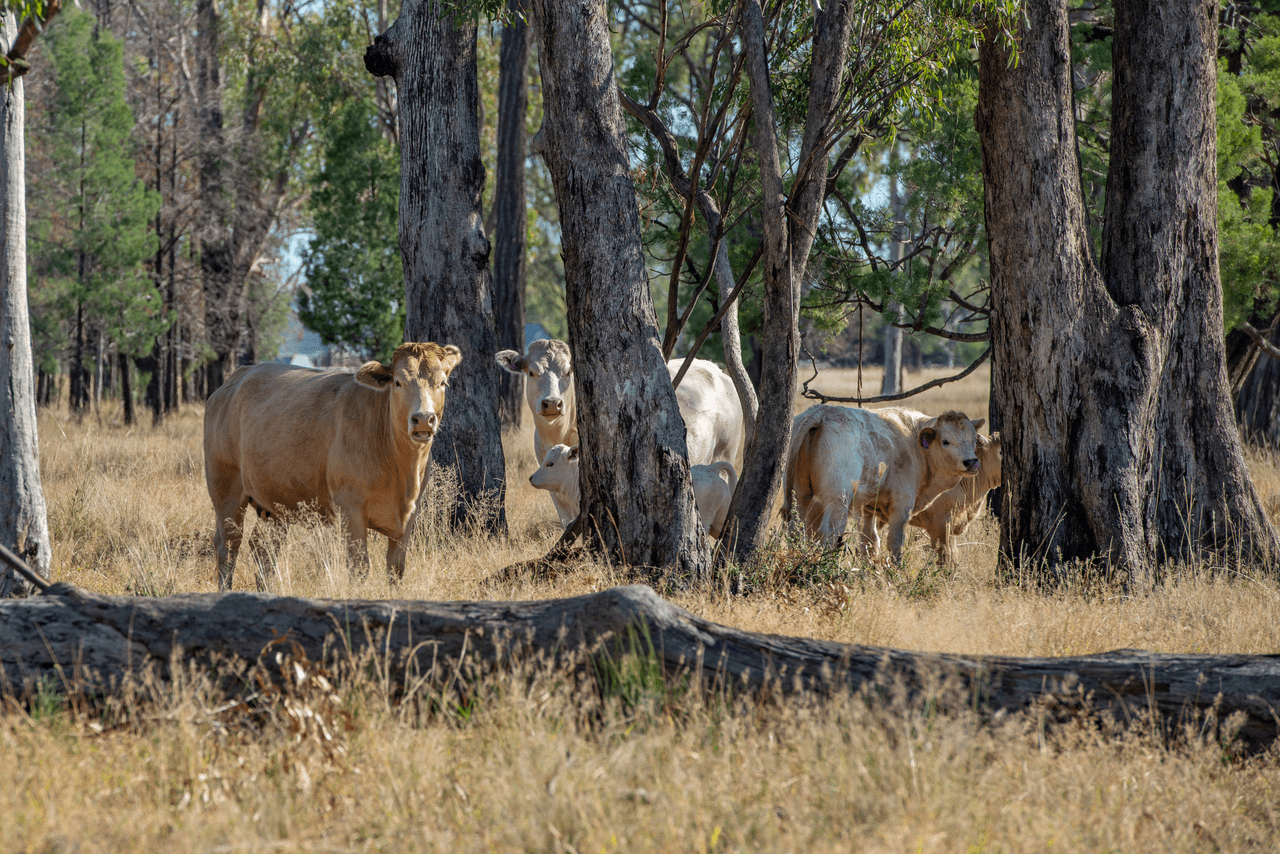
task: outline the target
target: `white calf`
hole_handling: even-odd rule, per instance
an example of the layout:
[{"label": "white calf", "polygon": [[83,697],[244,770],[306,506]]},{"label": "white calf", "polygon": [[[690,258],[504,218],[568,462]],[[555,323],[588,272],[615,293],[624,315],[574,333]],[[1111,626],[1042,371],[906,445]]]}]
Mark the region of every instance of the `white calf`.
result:
[{"label": "white calf", "polygon": [[548,451],[540,467],[530,476],[529,481],[532,486],[549,492],[561,523],[565,529],[578,517],[580,507],[579,460],[579,447],[557,444]]}]

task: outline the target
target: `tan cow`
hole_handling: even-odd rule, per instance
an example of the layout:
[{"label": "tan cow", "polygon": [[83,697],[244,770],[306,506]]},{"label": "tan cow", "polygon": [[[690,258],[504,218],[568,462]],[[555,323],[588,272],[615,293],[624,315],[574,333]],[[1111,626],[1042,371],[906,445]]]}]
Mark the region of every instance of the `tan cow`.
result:
[{"label": "tan cow", "polygon": [[962,479],[958,484],[942,494],[926,508],[911,517],[908,524],[922,528],[928,533],[940,563],[955,563],[957,558],[956,546],[952,538],[962,535],[973,521],[980,517],[985,509],[987,492],[1001,484],[1001,440],[998,431],[987,438],[979,435],[976,451],[981,467],[975,477]]},{"label": "tan cow", "polygon": [[[368,570],[367,530],[379,531],[390,539],[385,565],[393,583],[404,575],[406,535],[411,531],[421,484],[443,408],[448,376],[461,360],[459,348],[431,343],[406,343],[397,348],[389,366],[369,361],[353,374],[266,363],[238,369],[208,400],[204,420],[205,475],[216,518],[215,539],[220,590],[230,589],[246,506],[253,505],[261,520],[279,525],[290,512],[302,508],[317,510],[322,517],[334,518],[346,535],[353,567],[362,574]],[[265,557],[256,531],[251,543],[259,560],[259,587],[265,585]]]},{"label": "tan cow", "polygon": [[526,398],[534,419],[535,431],[534,441],[536,458],[541,464],[549,450],[557,444],[573,446],[579,445],[577,425],[571,354],[566,342],[556,339],[539,339],[530,343],[524,356],[514,350],[503,350],[495,354],[495,360],[509,373],[526,375]]},{"label": "tan cow", "polygon": [[862,542],[873,554],[878,548],[877,517],[889,523],[889,547],[895,561],[900,560],[907,522],[912,513],[922,511],[942,493],[956,485],[962,477],[977,475],[980,465],[976,452],[977,430],[984,420],[970,421],[962,412],[950,411],[936,417],[905,409],[864,410],[819,404],[801,413],[794,419],[785,479],[786,497],[783,512],[790,519],[793,499],[809,537],[833,548],[840,543],[850,515],[862,517]]}]

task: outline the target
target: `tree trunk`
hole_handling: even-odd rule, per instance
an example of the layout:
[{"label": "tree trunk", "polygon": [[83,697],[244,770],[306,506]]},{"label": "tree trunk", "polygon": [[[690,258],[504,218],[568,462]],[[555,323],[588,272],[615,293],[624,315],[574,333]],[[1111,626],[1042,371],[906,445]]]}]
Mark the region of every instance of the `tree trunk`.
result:
[{"label": "tree trunk", "polygon": [[405,684],[423,678],[437,684],[469,674],[530,662],[567,669],[580,668],[584,656],[652,655],[664,678],[676,681],[691,677],[707,690],[763,696],[862,691],[873,700],[888,685],[904,687],[915,702],[930,702],[926,687],[956,678],[966,699],[984,713],[1033,711],[1042,722],[1106,714],[1113,720],[1146,720],[1170,733],[1185,727],[1216,734],[1234,727],[1246,748],[1263,750],[1278,737],[1273,709],[1280,705],[1280,662],[1268,655],[1176,655],[1127,650],[1069,658],[980,657],[911,652],[744,631],[706,621],[658,597],[649,587],[629,586],[566,599],[513,602],[457,602],[313,600],[248,593],[186,594],[164,597],[103,596],[60,583],[39,596],[0,604],[0,695],[31,696],[45,679],[91,696],[149,672],[169,679],[173,664],[223,668],[237,676],[224,684],[242,687],[244,670],[260,663],[277,679],[283,670],[269,659],[274,652],[322,663],[342,673],[365,666],[365,655],[374,655],[392,683]]},{"label": "tree trunk", "polygon": [[853,6],[851,0],[836,0],[814,15],[813,46],[805,127],[790,197],[784,197],[762,11],[759,0],[746,0],[743,5],[742,38],[752,106],[753,143],[759,160],[764,236],[761,263],[763,286],[759,399],[772,404],[760,407],[754,432],[746,447],[742,474],[723,530],[738,564],[751,563],[765,544],[781,484],[790,440],[793,407],[798,385],[800,287],[822,207],[827,175],[827,156],[834,141],[829,124],[841,99],[841,85],[850,38]]},{"label": "tree trunk", "polygon": [[482,226],[481,197],[486,173],[480,157],[477,117],[476,24],[435,0],[411,0],[402,4],[400,17],[365,53],[366,68],[376,76],[391,75],[397,82],[401,128],[400,242],[406,286],[406,339],[458,345],[464,358],[451,376],[447,407],[433,445],[432,463],[456,468],[462,491],[451,515],[456,525],[480,524],[486,531],[505,532],[505,468],[498,411],[499,369],[492,360],[496,351],[492,283],[488,268],[490,246]]},{"label": "tree trunk", "polygon": [[665,363],[640,238],[639,212],[629,169],[625,128],[616,89],[606,7],[602,0],[534,0],[533,26],[538,36],[545,122],[534,143],[548,164],[556,193],[562,229],[570,346],[572,350],[581,452],[581,508],[587,540],[623,564],[675,571],[680,580],[708,583],[711,564],[696,510],[689,472],[684,425]]},{"label": "tree trunk", "polygon": [[[497,130],[497,152],[494,197],[494,284],[497,348],[524,352],[527,223],[526,212],[525,161],[527,154],[527,135],[525,125],[528,108],[527,70],[529,53],[528,28],[523,16],[528,5],[520,0],[508,0],[513,19],[503,28],[500,59]],[[499,370],[499,414],[504,428],[519,430],[525,409],[524,375]]]},{"label": "tree trunk", "polygon": [[[1235,408],[1237,425],[1245,441],[1271,448],[1280,448],[1280,393],[1280,360],[1267,355],[1254,356],[1252,369],[1247,374],[1235,399]],[[1272,344],[1280,347],[1280,327],[1268,337]],[[1255,354],[1261,354],[1261,348],[1253,347]]]},{"label": "tree trunk", "polygon": [[[901,384],[903,359],[903,329],[895,325],[901,318],[901,305],[895,299],[887,303],[884,315],[885,324],[884,333],[883,377],[880,395],[891,395],[900,393],[903,389]],[[894,174],[889,181],[890,204],[893,220],[893,230],[889,245],[889,262],[895,265],[903,258],[904,205],[899,189],[899,178]],[[892,162],[896,164],[898,157],[892,156]]]},{"label": "tree trunk", "polygon": [[215,391],[235,368],[235,353],[239,340],[242,296],[234,280],[227,194],[223,178],[223,161],[225,151],[220,58],[218,38],[220,14],[216,0],[197,0],[197,122],[201,139],[199,163],[199,259],[205,307],[205,335],[216,356],[207,366],[208,393]]},{"label": "tree trunk", "polygon": [[125,353],[118,353],[117,358],[120,375],[120,396],[122,403],[123,422],[125,426],[132,427],[135,423],[135,415],[132,386],[130,372],[130,359]]},{"label": "tree trunk", "polygon": [[1215,138],[1215,6],[1200,0],[1116,8],[1113,114],[1101,272],[1095,264],[1082,201],[1073,124],[1066,0],[1030,1],[1016,66],[992,39],[981,46],[978,124],[983,143],[986,212],[992,271],[993,404],[1003,439],[1002,571],[1056,575],[1066,561],[1100,559],[1114,576],[1132,583],[1147,583],[1167,562],[1196,560],[1205,552],[1262,562],[1272,570],[1279,545],[1245,470],[1230,407],[1222,341],[1221,289],[1217,271]]},{"label": "tree trunk", "polygon": [[[0,88],[0,211],[3,233],[0,237],[0,379],[0,416],[5,426],[0,432],[0,544],[14,551],[46,579],[49,575],[51,551],[45,502],[40,478],[33,360],[28,312],[27,287],[24,125],[24,85],[20,76]],[[33,592],[28,583],[6,566],[0,566],[0,598],[26,595]],[[3,36],[0,53],[7,53],[19,32],[14,12],[3,11]]]}]

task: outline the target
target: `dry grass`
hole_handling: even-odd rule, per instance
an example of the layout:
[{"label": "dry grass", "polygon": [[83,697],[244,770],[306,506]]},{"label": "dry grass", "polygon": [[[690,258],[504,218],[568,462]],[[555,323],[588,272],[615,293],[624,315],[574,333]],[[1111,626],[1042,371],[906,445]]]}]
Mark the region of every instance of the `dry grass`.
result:
[{"label": "dry grass", "polygon": [[[1280,849],[1280,765],[1275,754],[1245,759],[1192,733],[1170,745],[1139,725],[1043,728],[1030,716],[990,723],[925,702],[868,705],[854,697],[818,705],[748,706],[665,686],[634,662],[622,690],[534,671],[487,678],[467,698],[411,707],[390,702],[376,685],[355,678],[265,701],[252,709],[216,710],[220,698],[198,678],[172,686],[144,686],[101,710],[66,709],[50,696],[0,715],[0,850],[8,851],[725,851],[1268,851]],[[916,531],[902,571],[832,559],[785,547],[740,597],[717,591],[667,593],[696,614],[747,629],[912,649],[1016,655],[1076,655],[1128,646],[1171,652],[1280,653],[1280,585],[1192,567],[1151,592],[1126,597],[1090,586],[1049,594],[994,585],[996,529],[989,520],[969,532],[958,569],[939,571]],[[54,576],[101,592],[146,594],[215,589],[210,510],[202,476],[199,411],[192,408],[155,431],[41,413],[42,466],[54,545]],[[531,434],[507,436],[510,537],[452,536],[435,523],[419,533],[402,587],[392,592],[379,571],[354,584],[346,575],[343,547],[329,526],[295,527],[281,554],[278,592],[320,597],[531,598],[572,595],[626,581],[613,567],[589,562],[555,580],[512,582],[494,591],[484,581],[495,569],[543,554],[560,532],[551,503],[525,480],[534,467]],[[985,417],[986,373],[908,403],[926,411],[954,408]],[[1273,455],[1250,452],[1250,468],[1267,505],[1280,512],[1280,465]],[[814,384],[831,394],[853,390],[853,371]],[[236,587],[255,586],[248,555],[241,554]],[[869,370],[863,389],[879,389]]]}]

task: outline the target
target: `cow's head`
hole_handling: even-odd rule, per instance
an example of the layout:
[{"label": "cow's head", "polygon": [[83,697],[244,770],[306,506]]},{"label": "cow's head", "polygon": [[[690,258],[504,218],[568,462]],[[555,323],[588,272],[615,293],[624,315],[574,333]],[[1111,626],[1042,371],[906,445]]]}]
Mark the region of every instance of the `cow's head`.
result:
[{"label": "cow's head", "polygon": [[389,366],[373,361],[364,364],[353,377],[359,384],[381,391],[389,391],[389,403],[392,424],[404,424],[407,436],[415,444],[429,444],[433,438],[443,411],[448,377],[461,360],[460,348],[452,345],[443,346],[429,343],[404,343],[396,349]]},{"label": "cow's head", "polygon": [[563,341],[555,339],[540,339],[529,343],[526,354],[522,356],[515,350],[504,350],[495,354],[496,361],[508,372],[527,375],[526,394],[529,406],[536,419],[552,422],[567,414],[572,414],[574,397],[572,370],[572,361],[568,345]]},{"label": "cow's head", "polygon": [[981,468],[977,452],[978,431],[986,419],[971,420],[959,411],[948,411],[926,422],[917,432],[917,440],[928,456],[931,468],[941,474],[964,475],[976,475]]},{"label": "cow's head", "polygon": [[579,475],[579,446],[575,445],[571,447],[563,444],[557,444],[548,451],[540,467],[530,476],[529,481],[533,487],[554,492],[570,489],[577,483]]}]

